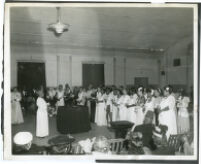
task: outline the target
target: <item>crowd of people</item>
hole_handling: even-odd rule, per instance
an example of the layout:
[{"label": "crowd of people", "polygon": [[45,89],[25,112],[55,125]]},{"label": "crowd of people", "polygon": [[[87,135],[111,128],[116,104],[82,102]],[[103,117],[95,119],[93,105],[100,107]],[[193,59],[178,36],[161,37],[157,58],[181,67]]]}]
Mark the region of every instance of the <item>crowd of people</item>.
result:
[{"label": "crowd of people", "polygon": [[[162,90],[158,88],[145,88],[141,86],[137,88],[132,87],[128,88],[112,86],[108,87],[100,87],[94,88],[91,84],[87,89],[83,87],[74,87],[72,91],[67,83],[64,88],[61,84],[56,88],[50,87],[46,89],[43,86],[32,90],[31,97],[35,106],[37,120],[36,131],[36,135],[39,137],[43,137],[49,135],[48,116],[52,117],[57,114],[57,111],[60,106],[76,105],[87,106],[89,110],[89,114],[92,122],[95,122],[99,126],[111,126],[111,122],[118,121],[128,121],[133,123],[135,127],[144,124],[145,119],[148,115],[154,125],[166,125],[168,129],[166,134],[168,138],[172,134],[178,134],[189,132],[190,128],[188,105],[190,102],[190,98],[184,94],[184,90],[180,90],[176,93],[170,85],[165,86]],[[12,90],[11,96],[12,110],[12,124],[24,123],[22,109],[26,112],[28,107],[26,99],[30,100],[30,93],[28,94],[26,90],[22,90],[20,94],[16,87]]]}]

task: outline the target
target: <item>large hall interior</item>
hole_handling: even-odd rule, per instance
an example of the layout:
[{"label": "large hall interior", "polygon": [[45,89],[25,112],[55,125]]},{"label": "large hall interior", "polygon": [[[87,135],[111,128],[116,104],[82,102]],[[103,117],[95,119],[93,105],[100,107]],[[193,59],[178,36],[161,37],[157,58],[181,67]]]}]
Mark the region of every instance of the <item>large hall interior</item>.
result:
[{"label": "large hall interior", "polygon": [[[32,144],[31,149],[22,152],[30,154],[38,154],[45,151],[55,154],[97,154],[101,153],[128,154],[176,155],[176,153],[189,154],[193,144],[194,118],[193,100],[194,94],[194,10],[190,7],[131,7],[107,6],[103,7],[95,6],[86,7],[82,6],[64,6],[56,7],[56,5],[48,7],[42,6],[14,7],[10,8],[10,54],[11,76],[11,88],[12,92],[11,103],[12,137],[13,147],[19,146],[17,134],[21,132],[28,132],[31,136]],[[157,137],[165,136],[167,141],[164,152],[160,150],[161,146],[156,145],[155,141],[151,144],[149,143]],[[58,27],[50,25],[57,22],[65,24],[65,29],[60,33]],[[154,100],[158,97],[163,101],[153,107]],[[176,140],[181,144],[170,145],[170,140]],[[142,144],[132,145],[131,141],[135,139]],[[188,151],[180,148],[188,142]],[[166,134],[162,134],[163,126],[167,127]],[[17,148],[14,153],[22,153]],[[57,143],[64,142],[63,147]],[[163,108],[165,102],[168,107]],[[85,147],[91,147],[90,151]],[[102,144],[98,145],[100,140]],[[115,144],[119,146],[110,146]],[[149,104],[153,101],[152,106]]]}]

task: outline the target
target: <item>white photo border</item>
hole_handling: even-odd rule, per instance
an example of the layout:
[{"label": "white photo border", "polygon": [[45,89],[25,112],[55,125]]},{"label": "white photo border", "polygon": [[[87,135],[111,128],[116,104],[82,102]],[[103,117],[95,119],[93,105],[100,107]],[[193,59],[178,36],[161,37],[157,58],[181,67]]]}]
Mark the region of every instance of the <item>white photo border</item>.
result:
[{"label": "white photo border", "polygon": [[[28,160],[32,159],[43,160],[61,160],[59,159],[66,160],[77,160],[75,159],[84,160],[118,160],[197,160],[198,158],[198,114],[199,107],[198,104],[198,88],[199,90],[198,83],[198,44],[198,4],[151,4],[129,3],[125,3],[121,2],[115,3],[92,3],[94,2],[86,3],[79,3],[75,2],[69,3],[43,3],[35,2],[33,3],[5,3],[4,34],[4,159],[9,160]],[[13,155],[11,150],[12,146],[11,129],[11,116],[10,85],[11,81],[10,76],[11,65],[10,64],[10,57],[11,53],[10,48],[10,9],[13,7],[57,7],[55,6],[70,7],[145,7],[149,8],[152,7],[176,8],[174,7],[181,8],[193,8],[193,43],[194,47],[193,51],[194,55],[194,99],[194,146],[194,155],[190,156],[170,156],[136,155],[103,155],[99,156],[89,155],[79,155],[73,156],[69,155],[63,156],[65,155],[53,155],[49,156],[39,155]]]}]

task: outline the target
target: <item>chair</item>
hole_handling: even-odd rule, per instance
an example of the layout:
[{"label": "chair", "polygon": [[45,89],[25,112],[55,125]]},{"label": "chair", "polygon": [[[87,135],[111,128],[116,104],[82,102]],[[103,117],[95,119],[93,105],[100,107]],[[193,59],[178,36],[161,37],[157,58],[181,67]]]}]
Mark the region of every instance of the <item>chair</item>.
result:
[{"label": "chair", "polygon": [[73,143],[72,146],[71,152],[69,152],[73,155],[81,155],[85,154],[85,153],[81,146],[77,143]]},{"label": "chair", "polygon": [[108,141],[110,145],[110,149],[113,154],[119,154],[123,148],[124,146],[125,139],[120,138],[118,139],[109,139]]},{"label": "chair", "polygon": [[169,139],[168,140],[168,147],[172,149],[176,152],[176,151],[180,151],[181,147],[181,143],[182,145],[181,140],[182,135],[180,134],[176,134],[178,135],[170,135]]}]

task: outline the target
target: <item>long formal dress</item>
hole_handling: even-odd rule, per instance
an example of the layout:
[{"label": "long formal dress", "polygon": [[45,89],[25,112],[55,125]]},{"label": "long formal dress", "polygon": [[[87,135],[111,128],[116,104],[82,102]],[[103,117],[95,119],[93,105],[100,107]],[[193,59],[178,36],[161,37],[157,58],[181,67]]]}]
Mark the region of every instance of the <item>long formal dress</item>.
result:
[{"label": "long formal dress", "polygon": [[111,101],[112,101],[112,107],[111,105],[112,111],[112,121],[115,122],[113,121],[118,121],[119,119],[119,112],[118,107],[114,104],[118,104],[116,103],[120,100],[119,99],[117,95],[113,95],[113,97]]},{"label": "long formal dress", "polygon": [[149,110],[151,112],[153,113],[153,122],[151,123],[155,124],[154,110],[154,99],[156,98],[152,97],[151,100],[149,100],[147,99],[144,106],[145,107],[144,118]]},{"label": "long formal dress", "polygon": [[135,124],[133,125],[136,125],[137,116],[137,112],[135,108],[135,106],[131,106],[131,105],[135,105],[136,103],[136,99],[134,95],[130,96],[130,98],[128,102],[128,106],[129,105],[132,107],[128,107],[128,111],[127,120]]},{"label": "long formal dress", "polygon": [[158,119],[158,115],[159,115],[157,110],[160,105],[161,101],[162,101],[162,97],[158,96],[160,97],[155,97],[154,102],[154,109],[155,119],[155,123],[157,126],[159,122]]},{"label": "long formal dress", "polygon": [[95,119],[95,123],[99,126],[105,126],[107,125],[106,114],[106,108],[105,110],[106,106],[105,101],[104,102],[104,97],[105,95],[99,92],[97,94],[97,99],[98,101],[96,105],[96,110]]},{"label": "long formal dress", "polygon": [[127,95],[122,95],[119,100],[118,102],[119,108],[119,118],[120,116],[119,120],[122,121],[126,121],[127,120],[128,110],[127,105],[129,101],[129,96]]},{"label": "long formal dress", "polygon": [[11,109],[12,107],[11,114],[12,118],[11,119],[12,124],[19,124],[24,122],[23,116],[20,103],[21,98],[21,94],[18,92],[12,92],[11,95]]},{"label": "long formal dress", "polygon": [[190,99],[187,97],[183,97],[182,99],[181,97],[177,106],[178,108],[178,121],[177,119],[178,123],[177,121],[178,127],[178,133],[180,134],[184,133],[189,132],[190,128],[190,123],[188,110],[187,110],[189,102],[190,102]]},{"label": "long formal dress", "polygon": [[144,114],[142,106],[144,105],[145,101],[145,97],[143,96],[140,97],[136,95],[137,96],[137,100],[135,101],[137,101],[136,105],[137,105],[135,108],[136,112],[137,110],[136,116],[137,114],[136,118],[137,116],[136,123],[136,127],[138,125],[142,125],[144,120]]},{"label": "long formal dress", "polygon": [[49,135],[49,126],[48,119],[47,104],[45,100],[43,98],[39,97],[38,98],[36,103],[38,107],[37,113],[36,124],[36,136],[39,137],[44,137]]},{"label": "long formal dress", "polygon": [[172,135],[177,134],[177,130],[176,115],[175,111],[176,103],[174,96],[170,95],[168,97],[164,97],[161,102],[160,105],[161,109],[163,109],[167,107],[169,107],[169,110],[161,112],[159,115],[159,124],[164,125],[166,125],[168,127],[167,134],[166,132],[167,140],[171,134]]}]

